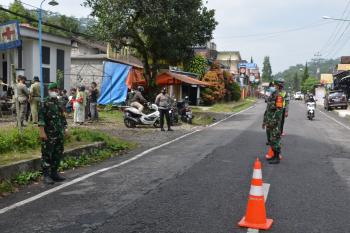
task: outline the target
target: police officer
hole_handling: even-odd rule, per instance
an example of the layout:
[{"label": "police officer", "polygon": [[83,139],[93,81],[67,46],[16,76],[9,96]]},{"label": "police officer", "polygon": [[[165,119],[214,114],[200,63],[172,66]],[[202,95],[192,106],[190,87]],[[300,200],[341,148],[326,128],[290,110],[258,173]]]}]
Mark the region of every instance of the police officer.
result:
[{"label": "police officer", "polygon": [[284,89],[284,80],[282,79],[280,79],[276,81],[277,86],[278,90],[279,96],[283,98],[282,118],[281,121],[281,134],[283,137],[284,133],[284,128],[285,118],[288,117],[289,103],[289,98],[287,93]]},{"label": "police officer", "polygon": [[164,126],[164,116],[165,116],[168,128],[168,131],[173,131],[173,129],[171,129],[171,125],[169,111],[171,106],[171,102],[172,100],[166,91],[166,88],[163,88],[160,94],[157,95],[155,102],[159,109],[160,115],[160,123],[161,131],[165,131]]},{"label": "police officer", "polygon": [[281,144],[281,129],[280,131],[282,117],[283,107],[283,101],[282,97],[277,94],[279,93],[272,93],[275,98],[271,98],[269,102],[268,103],[267,109],[264,115],[264,118],[262,128],[267,130],[269,132],[268,135],[268,141],[274,153],[274,156],[270,159],[268,159],[270,164],[277,164],[280,162]]},{"label": "police officer", "polygon": [[38,120],[38,110],[40,99],[40,84],[39,79],[36,75],[34,78],[34,83],[31,85],[30,90],[29,98],[31,114],[32,116],[32,120],[34,124],[37,124]]},{"label": "police officer", "polygon": [[49,95],[41,104],[39,112],[39,121],[38,123],[40,131],[40,137],[42,141],[41,145],[42,155],[42,167],[44,179],[44,184],[53,184],[55,181],[58,182],[65,180],[58,172],[59,165],[63,154],[64,148],[64,136],[67,131],[67,124],[62,108],[61,108],[57,97],[58,97],[59,90],[56,83],[52,83],[48,85]]},{"label": "police officer", "polygon": [[19,75],[21,76],[18,76],[17,93],[19,105],[19,115],[20,123],[22,127],[25,126],[24,123],[28,109],[27,109],[29,93],[28,89],[25,83],[26,82],[26,78],[27,77]]}]

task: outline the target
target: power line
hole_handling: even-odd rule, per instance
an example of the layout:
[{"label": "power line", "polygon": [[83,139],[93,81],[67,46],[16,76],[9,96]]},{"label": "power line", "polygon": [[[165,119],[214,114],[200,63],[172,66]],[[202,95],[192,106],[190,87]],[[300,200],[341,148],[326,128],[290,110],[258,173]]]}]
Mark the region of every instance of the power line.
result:
[{"label": "power line", "polygon": [[335,23],[331,21],[332,22],[326,22],[314,24],[303,26],[301,27],[284,30],[273,32],[268,33],[252,34],[243,35],[226,37],[221,37],[215,39],[230,39],[256,37],[260,37],[271,36],[275,35],[280,34],[297,31],[313,28],[321,26],[332,23]]},{"label": "power line", "polygon": [[[330,36],[327,41],[321,49],[320,51],[325,52],[327,48],[331,45],[331,43],[336,37],[344,24],[343,24],[344,22],[339,21],[336,26],[334,30]],[[343,12],[342,13],[341,18],[345,18],[344,17],[350,5],[350,0],[348,0]]]}]

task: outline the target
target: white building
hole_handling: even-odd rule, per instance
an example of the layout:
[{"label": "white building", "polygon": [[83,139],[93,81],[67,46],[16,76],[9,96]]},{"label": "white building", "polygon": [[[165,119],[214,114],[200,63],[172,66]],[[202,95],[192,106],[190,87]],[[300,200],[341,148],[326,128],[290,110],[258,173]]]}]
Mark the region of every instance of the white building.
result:
[{"label": "white building", "polygon": [[[28,25],[20,25],[19,29],[20,33],[19,39],[22,41],[22,46],[5,50],[0,50],[0,78],[5,83],[12,85],[11,74],[11,64],[14,64],[15,69],[24,69],[24,74],[28,80],[32,80],[34,76],[40,76],[40,69],[38,41],[38,30]],[[69,77],[65,74],[70,74],[71,60],[71,39],[46,33],[43,32],[42,36],[43,68],[43,80],[46,85],[51,82],[57,82],[57,72],[60,70],[64,75],[64,82],[60,84],[67,90],[70,86]]]},{"label": "white building", "polygon": [[240,52],[236,51],[221,51],[223,52],[218,52],[217,60],[223,65],[227,67],[229,67],[231,73],[234,74],[238,74],[238,70],[237,65],[241,62],[242,58],[241,57]]}]

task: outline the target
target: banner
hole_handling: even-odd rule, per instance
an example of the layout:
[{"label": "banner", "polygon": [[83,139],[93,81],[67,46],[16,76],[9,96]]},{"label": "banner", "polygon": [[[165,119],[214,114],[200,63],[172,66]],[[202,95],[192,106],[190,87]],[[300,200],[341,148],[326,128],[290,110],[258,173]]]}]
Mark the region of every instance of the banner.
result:
[{"label": "banner", "polygon": [[21,46],[20,33],[19,25],[18,21],[11,21],[4,24],[0,25],[0,51],[9,49],[19,47]]}]

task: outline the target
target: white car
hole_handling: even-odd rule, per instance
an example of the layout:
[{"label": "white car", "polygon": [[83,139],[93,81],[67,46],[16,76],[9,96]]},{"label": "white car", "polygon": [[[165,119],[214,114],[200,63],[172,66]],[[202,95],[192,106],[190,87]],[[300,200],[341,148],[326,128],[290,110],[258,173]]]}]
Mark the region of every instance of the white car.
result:
[{"label": "white car", "polygon": [[297,100],[302,100],[303,98],[303,96],[301,92],[296,92],[294,95],[294,99]]}]

